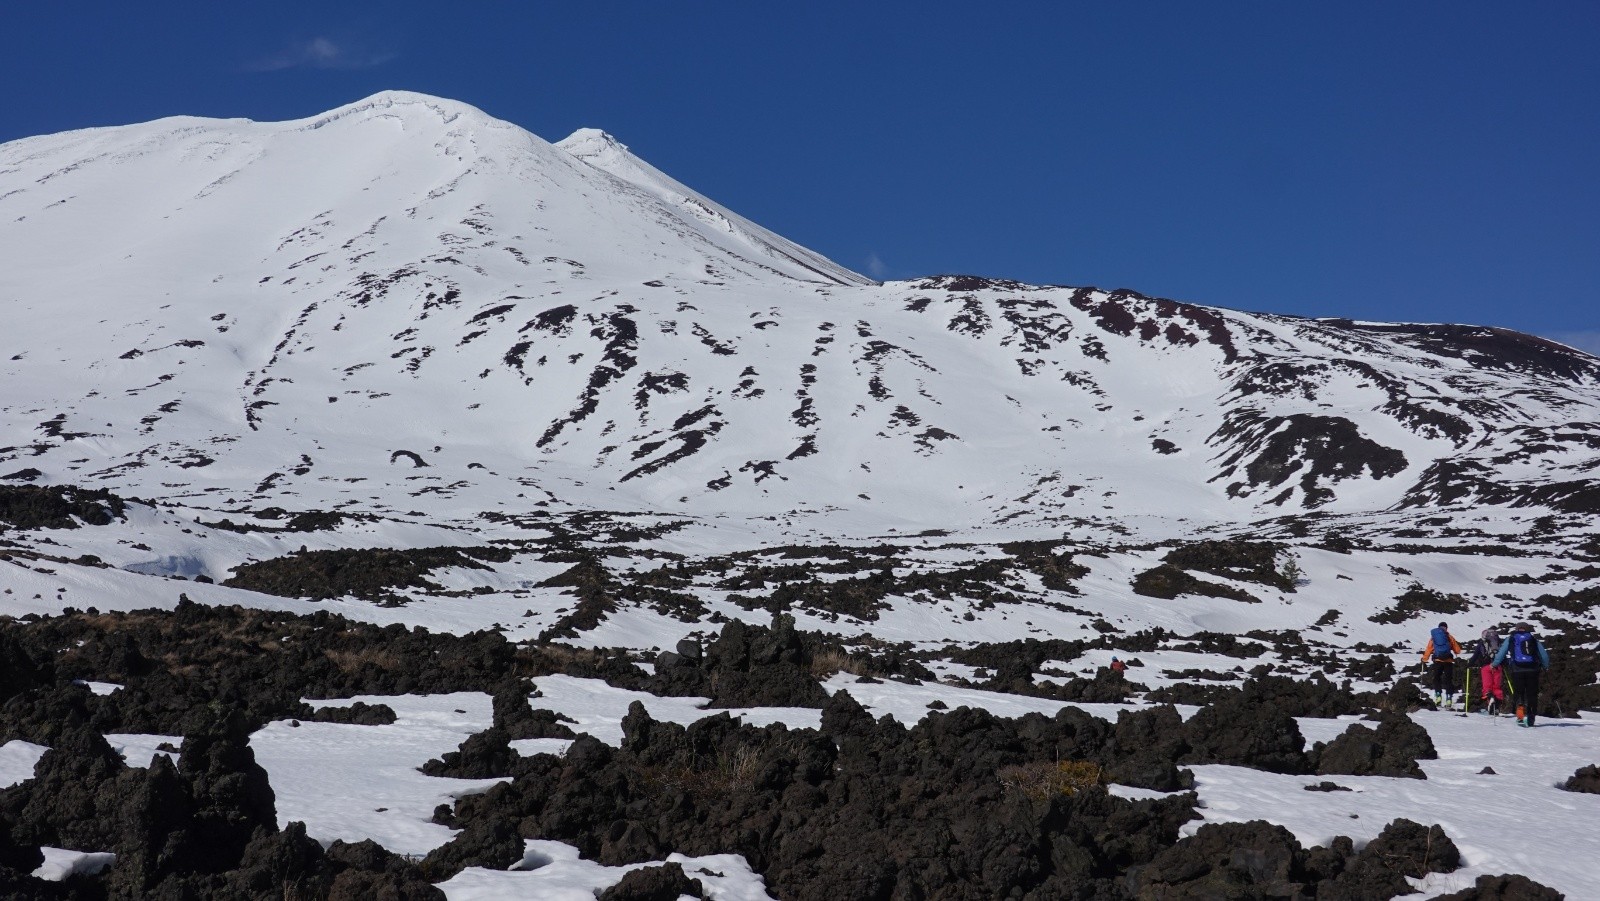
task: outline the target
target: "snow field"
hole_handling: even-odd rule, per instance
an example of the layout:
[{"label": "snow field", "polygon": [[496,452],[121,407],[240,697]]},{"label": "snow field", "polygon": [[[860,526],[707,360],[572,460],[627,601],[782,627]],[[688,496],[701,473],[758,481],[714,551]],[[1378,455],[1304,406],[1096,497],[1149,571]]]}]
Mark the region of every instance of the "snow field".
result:
[{"label": "snow field", "polygon": [[[620,881],[627,872],[653,865],[648,863],[617,867],[609,867],[580,858],[576,848],[554,841],[527,840],[524,860],[509,871],[493,871],[481,868],[468,868],[438,886],[451,901],[510,901],[514,899],[537,898],[543,901],[592,901],[598,893]],[[695,857],[673,854],[664,861],[680,863],[689,877],[701,880],[711,901],[771,901],[761,876],[752,872],[742,856],[730,854]]]},{"label": "snow field", "polygon": [[418,768],[429,760],[456,749],[465,738],[492,725],[491,699],[482,693],[464,692],[443,695],[363,696],[337,701],[309,701],[318,706],[348,706],[358,701],[389,704],[398,716],[394,724],[373,726],[304,722],[295,727],[288,721],[273,722],[251,736],[250,744],[259,764],[267,771],[275,793],[279,826],[295,821],[305,821],[309,835],[323,842],[373,840],[399,855],[424,855],[450,840],[454,831],[430,822],[434,809],[462,795],[482,791],[502,780],[469,780],[426,776]]},{"label": "snow field", "polygon": [[[1420,763],[1428,778],[1286,776],[1238,767],[1212,765],[1194,766],[1201,818],[1184,826],[1186,836],[1206,823],[1263,819],[1286,827],[1305,846],[1325,844],[1338,835],[1350,836],[1359,845],[1374,838],[1396,816],[1441,826],[1462,852],[1463,866],[1453,873],[1431,874],[1417,886],[1423,898],[1469,888],[1478,876],[1517,873],[1561,891],[1573,899],[1600,897],[1600,874],[1594,863],[1600,856],[1600,796],[1557,789],[1577,769],[1600,760],[1600,717],[1588,713],[1580,720],[1543,720],[1533,729],[1518,728],[1512,719],[1422,711],[1411,716],[1428,730],[1440,759]],[[1329,780],[1352,791],[1306,791],[1303,786]],[[1480,774],[1485,767],[1493,768],[1495,775]]]}]

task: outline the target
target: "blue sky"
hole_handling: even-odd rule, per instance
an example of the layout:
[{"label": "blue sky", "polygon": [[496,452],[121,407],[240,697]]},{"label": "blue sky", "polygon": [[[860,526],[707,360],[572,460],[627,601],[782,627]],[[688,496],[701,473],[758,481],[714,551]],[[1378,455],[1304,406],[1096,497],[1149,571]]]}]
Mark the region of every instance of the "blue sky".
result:
[{"label": "blue sky", "polygon": [[885,279],[960,271],[1044,283],[1122,287],[1199,303],[1303,315],[1482,323],[1551,335],[1600,353],[1600,3],[1587,2],[1079,3],[593,2],[582,3],[8,3],[0,36],[0,139],[183,114],[262,119],[300,118],[393,87],[461,99],[554,141],[579,127],[604,127],[657,167],[743,214],[846,265]]}]

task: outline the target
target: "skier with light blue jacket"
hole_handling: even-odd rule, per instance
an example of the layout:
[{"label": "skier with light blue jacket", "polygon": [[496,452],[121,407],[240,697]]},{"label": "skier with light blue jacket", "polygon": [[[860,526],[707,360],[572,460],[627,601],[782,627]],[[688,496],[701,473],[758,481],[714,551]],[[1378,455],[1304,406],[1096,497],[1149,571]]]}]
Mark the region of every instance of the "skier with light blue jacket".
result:
[{"label": "skier with light blue jacket", "polygon": [[1492,662],[1495,667],[1504,664],[1510,684],[1512,702],[1515,706],[1518,726],[1535,726],[1541,672],[1550,666],[1549,656],[1543,644],[1533,633],[1532,625],[1523,623],[1517,625],[1502,643]]}]

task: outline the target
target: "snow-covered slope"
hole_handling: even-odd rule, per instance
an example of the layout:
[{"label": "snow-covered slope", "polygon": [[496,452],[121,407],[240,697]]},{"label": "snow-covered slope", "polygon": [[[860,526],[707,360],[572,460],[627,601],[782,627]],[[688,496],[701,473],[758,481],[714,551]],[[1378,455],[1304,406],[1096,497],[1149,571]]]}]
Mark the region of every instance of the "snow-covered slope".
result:
[{"label": "snow-covered slope", "polygon": [[655,171],[602,132],[582,131],[555,146],[459,102],[388,92],[311,119],[280,123],[177,119],[28,139],[0,147],[0,299],[8,326],[0,343],[0,468],[136,494],[304,509],[340,506],[468,520],[524,495],[554,504],[776,518],[801,534],[1019,525],[1173,535],[1309,510],[1350,515],[1486,502],[1575,515],[1594,508],[1600,363],[1576,351],[1501,330],[1301,320],[1196,307],[1132,294],[947,277],[878,285],[754,225]]},{"label": "snow-covered slope", "polygon": [[676,181],[631,153],[627,147],[605,132],[595,129],[581,129],[556,145],[581,160],[655,196],[671,208],[681,208],[689,214],[688,221],[702,223],[714,234],[731,236],[748,246],[758,259],[776,258],[790,261],[822,279],[850,285],[872,284],[869,280],[742,217]]}]

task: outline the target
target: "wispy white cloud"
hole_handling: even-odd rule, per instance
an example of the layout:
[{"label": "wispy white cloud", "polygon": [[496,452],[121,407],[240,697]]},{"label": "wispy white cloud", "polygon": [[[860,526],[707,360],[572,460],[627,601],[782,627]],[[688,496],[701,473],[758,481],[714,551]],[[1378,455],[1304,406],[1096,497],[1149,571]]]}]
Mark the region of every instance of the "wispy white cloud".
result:
[{"label": "wispy white cloud", "polygon": [[1600,330],[1586,330],[1584,331],[1575,331],[1553,332],[1546,334],[1551,339],[1600,357]]},{"label": "wispy white cloud", "polygon": [[375,49],[321,36],[295,42],[277,53],[254,61],[246,65],[247,71],[266,72],[292,69],[353,70],[370,68],[384,64],[397,56],[391,51]]},{"label": "wispy white cloud", "polygon": [[873,278],[881,281],[887,278],[890,274],[889,268],[876,252],[870,252],[865,262],[865,267],[868,275]]}]

